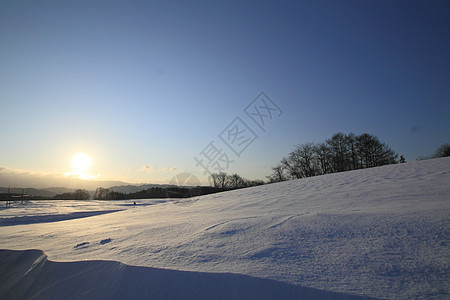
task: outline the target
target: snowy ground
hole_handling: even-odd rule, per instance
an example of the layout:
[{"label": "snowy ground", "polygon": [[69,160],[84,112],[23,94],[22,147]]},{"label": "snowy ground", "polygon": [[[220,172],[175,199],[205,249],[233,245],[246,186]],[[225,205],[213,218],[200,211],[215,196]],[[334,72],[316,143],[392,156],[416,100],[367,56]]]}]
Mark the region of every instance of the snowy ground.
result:
[{"label": "snowy ground", "polygon": [[[138,200],[135,208],[130,201],[35,201],[27,203],[14,203],[13,207],[0,209],[0,248],[17,250],[40,249],[53,261],[114,260],[130,266],[139,266],[201,272],[180,274],[236,273],[283,282],[292,293],[292,287],[309,287],[328,291],[390,299],[449,299],[450,292],[450,157],[309,178],[210,195],[190,200]],[[2,267],[16,254],[2,252]],[[328,294],[324,298],[341,298],[342,294]],[[303,291],[294,295],[312,295]],[[0,283],[0,294],[6,287]]]}]

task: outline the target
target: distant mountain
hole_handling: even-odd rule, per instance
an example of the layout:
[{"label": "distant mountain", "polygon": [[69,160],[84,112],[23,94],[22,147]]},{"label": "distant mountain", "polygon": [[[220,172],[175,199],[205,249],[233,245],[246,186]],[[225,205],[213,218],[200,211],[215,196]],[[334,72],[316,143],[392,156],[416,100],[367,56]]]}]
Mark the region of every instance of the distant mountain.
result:
[{"label": "distant mountain", "polygon": [[164,188],[174,186],[165,184],[132,184],[121,181],[110,181],[86,180],[71,176],[66,176],[62,174],[44,174],[13,170],[4,167],[0,167],[0,193],[6,193],[9,186],[12,193],[16,193],[20,194],[23,192],[31,196],[52,197],[57,194],[68,193],[72,192],[77,189],[87,189],[93,196],[97,188],[107,188],[112,191],[127,193],[133,193],[155,187],[160,187]]},{"label": "distant mountain", "polygon": [[32,196],[46,197],[50,198],[57,194],[56,193],[47,189],[26,188],[16,188],[0,187],[0,193],[7,193],[9,189],[10,194],[11,193],[18,194],[24,194]]},{"label": "distant mountain", "polygon": [[133,185],[130,184],[126,185],[115,186],[108,188],[111,191],[119,192],[124,193],[133,193],[149,189],[149,188],[158,187],[164,188],[173,186],[174,185],[169,185],[151,184],[147,184]]},{"label": "distant mountain", "polygon": [[75,191],[75,189],[68,188],[64,187],[48,187],[50,188],[46,188],[45,190],[55,194],[70,193]]},{"label": "distant mountain", "polygon": [[66,176],[62,174],[43,174],[24,171],[11,170],[11,169],[0,167],[0,186],[3,187],[28,188],[33,187],[33,188],[51,190],[50,187],[62,187],[70,189],[84,189],[94,191],[99,187],[108,188],[114,186],[128,185],[130,183],[119,181],[108,181],[86,180],[71,176]]}]

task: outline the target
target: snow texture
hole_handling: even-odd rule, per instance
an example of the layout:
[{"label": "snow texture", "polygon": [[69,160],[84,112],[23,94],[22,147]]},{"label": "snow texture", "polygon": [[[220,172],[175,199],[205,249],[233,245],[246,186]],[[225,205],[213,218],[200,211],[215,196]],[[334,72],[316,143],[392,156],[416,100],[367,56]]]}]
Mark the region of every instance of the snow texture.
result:
[{"label": "snow texture", "polygon": [[[215,194],[184,200],[166,199],[136,200],[136,207],[129,201],[34,201],[22,204],[18,202],[0,211],[0,232],[1,248],[15,250],[42,249],[51,261],[40,252],[1,251],[1,276],[30,287],[24,297],[45,297],[54,293],[63,297],[66,290],[83,289],[73,296],[82,299],[84,293],[90,297],[119,298],[126,294],[138,297],[205,298],[260,298],[257,289],[263,289],[269,298],[317,299],[321,294],[322,299],[341,299],[355,295],[389,299],[448,299],[450,295],[450,157],[314,177]],[[0,297],[21,292],[17,285],[7,285],[3,278],[0,282]],[[39,264],[46,266],[33,281],[28,275]],[[55,221],[55,216],[68,215],[67,219]],[[62,285],[50,283],[62,277]],[[73,278],[74,288],[68,279]]]},{"label": "snow texture", "polygon": [[171,299],[177,298],[202,299],[340,299],[357,300],[370,298],[342,294],[302,287],[273,280],[257,278],[244,275],[225,273],[206,273],[168,270],[145,267],[130,266],[111,261],[53,262],[48,260],[43,252],[39,250],[26,250],[22,251],[6,250],[0,250],[0,263],[2,267],[0,274],[0,296],[4,299],[30,298],[37,299]]}]

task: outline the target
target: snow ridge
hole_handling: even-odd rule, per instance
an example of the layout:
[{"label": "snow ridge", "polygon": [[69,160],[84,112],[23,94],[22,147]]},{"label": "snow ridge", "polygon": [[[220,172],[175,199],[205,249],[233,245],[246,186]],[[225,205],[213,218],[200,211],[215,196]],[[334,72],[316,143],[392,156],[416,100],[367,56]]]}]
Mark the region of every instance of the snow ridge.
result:
[{"label": "snow ridge", "polygon": [[[190,272],[131,266],[112,261],[86,261],[69,263],[49,261],[44,253],[39,250],[16,251],[8,250],[0,250],[0,263],[2,267],[0,271],[0,298],[5,299],[129,299],[252,299],[310,299],[361,300],[373,298],[355,296],[325,291],[293,285],[276,281],[229,273],[210,273]],[[28,268],[28,272],[22,272]]]}]

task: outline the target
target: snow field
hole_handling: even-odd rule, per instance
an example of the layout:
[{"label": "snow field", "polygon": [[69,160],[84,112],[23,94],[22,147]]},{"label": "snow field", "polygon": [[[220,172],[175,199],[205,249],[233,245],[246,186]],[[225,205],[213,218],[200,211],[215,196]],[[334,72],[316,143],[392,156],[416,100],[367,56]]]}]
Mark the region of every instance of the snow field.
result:
[{"label": "snow field", "polygon": [[[209,195],[190,200],[138,200],[136,208],[124,201],[36,201],[25,204],[14,203],[13,208],[0,210],[0,228],[1,248],[18,250],[41,249],[53,261],[114,260],[127,265],[210,273],[234,273],[275,280],[284,283],[341,293],[391,299],[447,299],[450,292],[450,220],[450,157],[314,177]],[[54,215],[67,215],[65,220],[55,219]]]}]

